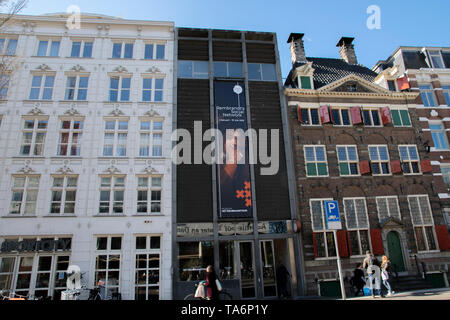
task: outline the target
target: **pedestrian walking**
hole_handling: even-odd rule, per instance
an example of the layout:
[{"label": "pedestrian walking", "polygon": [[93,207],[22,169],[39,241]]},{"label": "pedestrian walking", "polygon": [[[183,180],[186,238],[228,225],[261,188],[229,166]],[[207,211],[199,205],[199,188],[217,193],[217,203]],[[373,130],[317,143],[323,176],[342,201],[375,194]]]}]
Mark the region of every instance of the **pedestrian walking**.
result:
[{"label": "pedestrian walking", "polygon": [[276,271],[276,275],[277,283],[279,290],[279,298],[284,298],[284,299],[288,297],[288,291],[287,287],[288,281],[290,274],[287,269],[281,261],[279,261],[278,267]]},{"label": "pedestrian walking", "polygon": [[[367,270],[366,271],[368,275],[369,284],[369,288],[371,292],[373,297],[377,296],[381,296],[380,273],[380,267],[374,264],[375,260],[375,259],[373,255],[370,251],[366,251],[366,256],[364,260],[363,261],[363,268]],[[375,289],[374,286],[374,279],[375,281]]]},{"label": "pedestrian walking", "polygon": [[362,264],[358,263],[354,271],[354,275],[352,279],[351,278],[351,283],[355,291],[354,294],[355,298],[361,292],[363,296],[364,294],[363,289],[366,282],[365,279],[364,272],[362,269]]},{"label": "pedestrian walking", "polygon": [[217,277],[214,270],[213,266],[209,265],[206,270],[207,271],[206,276],[206,280],[204,284],[204,286],[206,289],[206,296],[208,300],[218,300],[218,297],[219,291],[217,287],[216,281]]},{"label": "pedestrian walking", "polygon": [[393,292],[391,289],[390,282],[389,284],[390,276],[390,265],[391,265],[390,261],[387,256],[384,255],[382,258],[381,269],[381,275],[383,283],[383,284],[386,288],[388,290],[387,297],[392,296]]}]

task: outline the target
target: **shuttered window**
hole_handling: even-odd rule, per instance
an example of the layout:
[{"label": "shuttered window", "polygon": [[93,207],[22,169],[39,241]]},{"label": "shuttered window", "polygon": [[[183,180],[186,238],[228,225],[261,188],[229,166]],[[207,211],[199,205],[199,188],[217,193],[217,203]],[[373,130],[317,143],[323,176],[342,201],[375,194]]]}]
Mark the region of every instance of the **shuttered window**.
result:
[{"label": "shuttered window", "polygon": [[418,251],[431,251],[437,249],[436,244],[436,240],[434,232],[434,223],[433,219],[430,205],[428,195],[417,195],[415,196],[408,196],[408,199],[412,222],[414,227]]}]

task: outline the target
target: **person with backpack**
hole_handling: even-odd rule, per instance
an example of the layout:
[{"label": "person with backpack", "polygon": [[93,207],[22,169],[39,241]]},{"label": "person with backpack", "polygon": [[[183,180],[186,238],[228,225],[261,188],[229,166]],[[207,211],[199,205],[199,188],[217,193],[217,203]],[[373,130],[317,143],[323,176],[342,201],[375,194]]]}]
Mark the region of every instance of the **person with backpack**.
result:
[{"label": "person with backpack", "polygon": [[351,280],[351,283],[355,290],[355,294],[354,292],[355,298],[361,292],[363,296],[364,294],[363,289],[366,281],[365,280],[364,272],[362,269],[362,264],[358,263],[354,271],[354,275]]}]

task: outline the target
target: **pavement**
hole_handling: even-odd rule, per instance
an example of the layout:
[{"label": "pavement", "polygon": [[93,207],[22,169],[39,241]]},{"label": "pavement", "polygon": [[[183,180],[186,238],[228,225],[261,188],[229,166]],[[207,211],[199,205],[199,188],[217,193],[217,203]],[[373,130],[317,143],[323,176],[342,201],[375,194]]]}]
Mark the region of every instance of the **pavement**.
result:
[{"label": "pavement", "polygon": [[450,288],[441,288],[437,289],[431,289],[412,291],[405,292],[395,293],[390,297],[385,297],[383,298],[379,297],[373,298],[372,296],[354,297],[347,297],[346,300],[353,301],[363,300],[376,301],[409,300],[450,300]]}]

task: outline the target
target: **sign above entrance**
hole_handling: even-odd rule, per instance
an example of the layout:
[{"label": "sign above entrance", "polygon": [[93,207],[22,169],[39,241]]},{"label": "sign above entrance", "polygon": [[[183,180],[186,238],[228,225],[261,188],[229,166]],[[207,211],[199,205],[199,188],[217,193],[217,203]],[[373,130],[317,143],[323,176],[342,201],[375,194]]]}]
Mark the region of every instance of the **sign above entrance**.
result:
[{"label": "sign above entrance", "polygon": [[336,201],[324,201],[325,213],[326,217],[327,229],[332,230],[337,230],[342,229],[342,225],[340,217],[338,202]]},{"label": "sign above entrance", "polygon": [[53,239],[44,239],[42,240],[28,239],[20,241],[16,240],[6,240],[1,244],[0,251],[1,253],[20,252],[40,252],[38,251],[50,252],[58,250],[67,251],[71,251],[71,238],[62,238],[57,240]]}]

